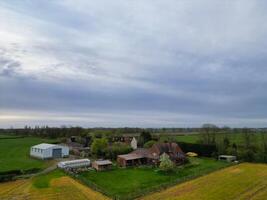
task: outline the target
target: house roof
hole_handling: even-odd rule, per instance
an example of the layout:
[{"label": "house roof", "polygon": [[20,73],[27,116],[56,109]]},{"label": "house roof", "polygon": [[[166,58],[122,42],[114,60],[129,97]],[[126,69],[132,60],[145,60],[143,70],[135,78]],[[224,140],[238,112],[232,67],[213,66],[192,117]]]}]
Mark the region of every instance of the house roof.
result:
[{"label": "house roof", "polygon": [[98,165],[109,165],[113,163],[109,160],[98,160],[93,162],[96,163]]},{"label": "house roof", "polygon": [[32,148],[45,149],[46,149],[57,146],[57,145],[54,144],[43,143],[36,145],[32,146]]},{"label": "house roof", "polygon": [[175,143],[156,143],[158,144],[154,144],[151,148],[147,149],[143,148],[139,148],[128,154],[120,155],[117,156],[120,158],[122,158],[126,160],[131,160],[143,158],[159,159],[161,154],[166,153],[173,158],[181,158],[185,157],[184,153],[183,152],[179,146]]}]

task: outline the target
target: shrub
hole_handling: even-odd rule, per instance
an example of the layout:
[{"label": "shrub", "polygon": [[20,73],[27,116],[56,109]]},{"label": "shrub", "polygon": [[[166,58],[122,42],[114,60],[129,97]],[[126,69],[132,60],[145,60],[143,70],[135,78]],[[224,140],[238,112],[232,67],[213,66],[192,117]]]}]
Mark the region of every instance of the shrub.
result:
[{"label": "shrub", "polygon": [[165,153],[163,153],[160,157],[160,165],[159,167],[161,171],[168,172],[172,171],[175,167],[174,163],[170,160],[169,156]]}]

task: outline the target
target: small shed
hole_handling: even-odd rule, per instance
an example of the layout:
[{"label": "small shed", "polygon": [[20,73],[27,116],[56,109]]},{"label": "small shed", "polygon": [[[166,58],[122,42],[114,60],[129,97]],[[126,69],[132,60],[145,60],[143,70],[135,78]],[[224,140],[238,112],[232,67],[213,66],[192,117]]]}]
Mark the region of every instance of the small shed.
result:
[{"label": "small shed", "polygon": [[45,159],[58,158],[68,157],[69,155],[69,148],[65,146],[58,145],[54,144],[42,143],[31,147],[30,151],[30,155],[33,157],[41,159]]},{"label": "small shed", "polygon": [[96,160],[98,161],[94,161],[92,164],[92,167],[98,171],[102,171],[104,170],[111,169],[112,165],[112,162],[109,160]]},{"label": "small shed", "polygon": [[218,159],[219,160],[230,162],[232,162],[236,161],[236,156],[228,155],[220,155]]}]

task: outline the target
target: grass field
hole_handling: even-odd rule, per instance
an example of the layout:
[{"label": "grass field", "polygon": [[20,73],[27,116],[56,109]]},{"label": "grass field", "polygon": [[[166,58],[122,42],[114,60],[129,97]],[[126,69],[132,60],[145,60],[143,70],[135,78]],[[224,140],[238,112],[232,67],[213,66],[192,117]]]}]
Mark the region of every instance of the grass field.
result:
[{"label": "grass field", "polygon": [[0,200],[20,200],[24,199],[31,200],[57,200],[61,199],[68,200],[108,200],[108,198],[99,193],[94,191],[71,178],[67,176],[62,172],[58,171],[55,171],[48,174],[49,175],[44,175],[25,180],[19,180],[12,182],[4,183],[0,183]]},{"label": "grass field", "polygon": [[29,156],[30,147],[33,145],[38,144],[44,142],[55,142],[54,140],[50,140],[38,138],[28,137],[24,137],[26,138],[3,139],[0,138],[0,172],[2,172],[12,170],[25,170],[35,168],[42,168],[46,167],[49,163],[50,162],[34,159]]},{"label": "grass field", "polygon": [[[197,143],[198,143],[199,139],[200,139],[200,135],[198,134],[191,134],[189,135],[181,135],[171,136],[169,137],[174,137],[177,142]],[[229,139],[231,144],[236,143],[237,145],[241,145],[244,144],[244,138],[242,134],[240,133],[234,133],[230,134],[227,134],[227,136]],[[252,142],[258,143],[261,139],[261,134],[255,134],[255,141]],[[225,134],[217,134],[217,140],[223,140]],[[164,136],[163,139],[164,141]]]},{"label": "grass field", "polygon": [[118,168],[110,171],[98,172],[92,171],[81,173],[78,178],[90,186],[94,185],[101,191],[109,196],[118,198],[119,199],[132,199],[145,193],[159,188],[165,186],[189,179],[190,178],[204,174],[218,169],[227,166],[228,164],[223,162],[219,162],[211,159],[198,159],[192,159],[192,163],[185,166],[177,169],[174,173],[168,174],[161,173],[157,171],[153,168],[146,167],[119,169]]},{"label": "grass field", "polygon": [[223,169],[205,176],[181,184],[170,188],[161,192],[158,192],[148,196],[141,199],[144,200],[160,200],[164,199],[179,200],[191,200],[195,199],[202,200],[217,200],[215,199],[224,200],[267,200],[267,165],[261,164],[251,164],[245,163],[242,164]]}]

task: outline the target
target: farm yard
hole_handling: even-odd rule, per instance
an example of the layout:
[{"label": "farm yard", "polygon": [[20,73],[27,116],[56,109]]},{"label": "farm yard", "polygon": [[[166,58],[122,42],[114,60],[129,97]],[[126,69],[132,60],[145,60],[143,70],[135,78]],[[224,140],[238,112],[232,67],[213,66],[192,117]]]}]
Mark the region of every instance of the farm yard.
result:
[{"label": "farm yard", "polygon": [[[50,161],[44,161],[35,159],[30,157],[29,154],[30,147],[33,145],[44,142],[56,142],[56,140],[47,139],[43,139],[35,137],[24,137],[16,138],[15,136],[13,140],[13,138],[5,139],[8,137],[4,136],[0,136],[0,172],[3,172],[13,170],[23,170],[38,169],[42,169],[50,165]],[[8,136],[11,137],[13,136]]]},{"label": "farm yard", "polygon": [[212,200],[216,199],[221,200],[237,200],[235,199],[244,200],[248,199],[253,200],[265,200],[267,195],[267,165],[263,164],[253,164],[246,163],[242,164],[223,169],[205,176],[186,182],[170,188],[166,190],[152,194],[140,199],[141,200],[159,200],[166,199],[179,200],[190,200],[194,199],[203,200]]},{"label": "farm yard", "polygon": [[118,199],[132,199],[142,195],[149,192],[193,178],[222,168],[228,166],[229,164],[224,162],[220,162],[213,159],[204,158],[202,159],[196,158],[192,158],[190,164],[183,166],[177,168],[174,172],[165,174],[167,173],[158,172],[156,168],[146,167],[128,168],[124,169],[120,168],[116,168],[110,171],[97,172],[93,171],[85,172],[78,175],[78,179],[79,179],[90,187],[96,188],[98,190],[111,197]]},{"label": "farm yard", "polygon": [[0,200],[19,200],[23,199],[32,200],[54,200],[58,199],[73,200],[107,200],[110,199],[101,194],[85,186],[73,179],[67,176],[63,172],[57,171],[52,172],[45,176],[43,175],[31,179],[12,181],[14,182],[0,183]]}]

